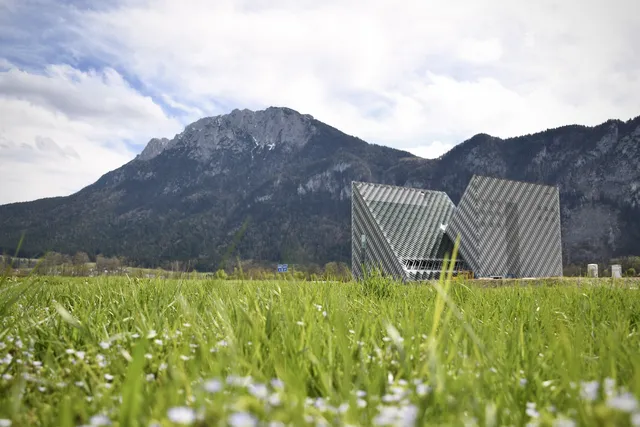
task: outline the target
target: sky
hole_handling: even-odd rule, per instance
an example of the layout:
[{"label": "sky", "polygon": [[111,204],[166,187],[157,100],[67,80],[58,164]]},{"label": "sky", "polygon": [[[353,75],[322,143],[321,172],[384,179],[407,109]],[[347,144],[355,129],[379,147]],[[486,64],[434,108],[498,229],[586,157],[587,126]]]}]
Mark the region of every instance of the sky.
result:
[{"label": "sky", "polygon": [[134,158],[152,137],[172,137],[198,118],[228,113],[235,108],[262,109],[272,105],[292,108],[369,142],[404,149],[424,158],[435,158],[479,132],[501,137],[518,136],[568,124],[596,125],[612,118],[626,120],[640,115],[640,4],[635,0],[567,0],[563,1],[485,0],[320,0],[0,0],[0,204],[71,194]]}]

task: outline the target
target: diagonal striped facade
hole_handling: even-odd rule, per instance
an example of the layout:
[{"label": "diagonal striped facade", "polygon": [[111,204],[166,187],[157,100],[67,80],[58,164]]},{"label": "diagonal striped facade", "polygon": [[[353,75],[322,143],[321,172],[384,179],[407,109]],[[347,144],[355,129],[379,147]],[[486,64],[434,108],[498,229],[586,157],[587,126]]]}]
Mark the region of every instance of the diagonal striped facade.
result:
[{"label": "diagonal striped facade", "polygon": [[556,187],[477,176],[473,176],[457,207],[444,192],[359,182],[352,182],[352,270],[354,278],[361,279],[368,268],[377,267],[387,274],[401,280],[423,280],[439,277],[444,257],[452,253],[454,240],[460,235],[459,260],[453,270],[472,270],[476,277],[549,277],[562,275],[559,199],[559,193]]},{"label": "diagonal striped facade", "polygon": [[359,182],[352,182],[352,271],[355,278],[363,278],[365,268],[377,267],[387,274],[402,280],[421,280],[435,277],[440,273],[445,255],[452,252],[453,244],[445,233],[447,223],[453,214],[455,206],[446,194],[442,192]]},{"label": "diagonal striped facade", "polygon": [[481,176],[473,176],[452,218],[447,231],[451,238],[460,235],[461,239],[460,252],[476,277],[547,277],[562,276],[562,261],[559,198],[559,191],[557,187]]}]

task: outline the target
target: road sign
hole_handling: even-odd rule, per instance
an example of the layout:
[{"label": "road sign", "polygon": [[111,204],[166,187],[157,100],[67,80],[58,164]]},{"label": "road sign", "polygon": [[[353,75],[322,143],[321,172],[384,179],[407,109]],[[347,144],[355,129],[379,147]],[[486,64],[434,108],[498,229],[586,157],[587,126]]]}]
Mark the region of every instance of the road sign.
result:
[{"label": "road sign", "polygon": [[288,264],[278,264],[278,272],[280,273],[284,273],[288,271]]}]

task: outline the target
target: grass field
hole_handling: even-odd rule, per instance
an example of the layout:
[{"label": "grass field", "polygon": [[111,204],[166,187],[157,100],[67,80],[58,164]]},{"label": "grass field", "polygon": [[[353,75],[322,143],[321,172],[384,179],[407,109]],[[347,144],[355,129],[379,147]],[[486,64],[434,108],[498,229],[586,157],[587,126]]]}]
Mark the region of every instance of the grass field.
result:
[{"label": "grass field", "polygon": [[640,333],[640,294],[633,282],[587,281],[487,288],[461,283],[434,285],[393,285],[378,279],[368,284],[150,280],[107,277],[86,279],[40,278],[5,280],[0,289],[0,426],[157,425],[442,425],[596,425],[601,426],[640,425]]}]

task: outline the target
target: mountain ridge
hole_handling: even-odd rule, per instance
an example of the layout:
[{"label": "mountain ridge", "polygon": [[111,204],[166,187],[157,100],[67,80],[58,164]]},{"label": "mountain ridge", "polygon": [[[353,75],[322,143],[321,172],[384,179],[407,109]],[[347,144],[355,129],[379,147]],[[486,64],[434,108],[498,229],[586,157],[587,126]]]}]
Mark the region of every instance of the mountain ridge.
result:
[{"label": "mountain ridge", "polygon": [[286,107],[271,107],[262,111],[234,110],[230,114],[203,118],[189,125],[173,138],[152,138],[139,155],[73,195],[0,206],[0,241],[5,251],[14,249],[22,231],[27,231],[24,253],[37,254],[49,249],[70,253],[81,250],[92,254],[123,255],[143,265],[153,266],[168,260],[192,260],[203,268],[214,268],[221,263],[238,230],[248,221],[245,233],[235,250],[240,257],[271,261],[311,262],[348,261],[350,257],[350,181],[366,181],[446,191],[456,204],[473,173],[560,186],[565,263],[607,259],[614,255],[640,253],[640,224],[633,218],[640,215],[640,116],[627,121],[609,120],[596,126],[569,125],[503,140],[480,132],[436,159],[424,159],[407,152],[369,143]]}]

